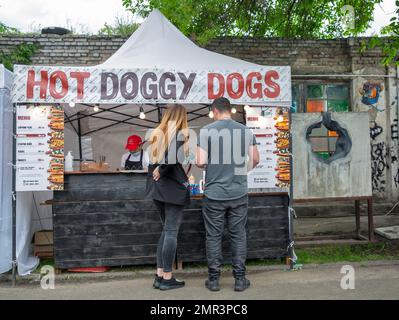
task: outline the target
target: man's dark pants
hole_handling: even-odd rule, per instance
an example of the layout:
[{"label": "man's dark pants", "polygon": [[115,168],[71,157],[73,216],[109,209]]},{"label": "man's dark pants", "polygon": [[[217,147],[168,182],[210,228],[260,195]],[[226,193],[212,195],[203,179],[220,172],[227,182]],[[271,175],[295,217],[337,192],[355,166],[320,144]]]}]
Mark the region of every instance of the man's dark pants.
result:
[{"label": "man's dark pants", "polygon": [[248,201],[247,195],[238,199],[230,200],[213,200],[204,196],[203,212],[206,234],[206,247],[209,276],[210,279],[218,278],[220,275],[220,271],[222,263],[222,241],[225,219],[227,220],[227,227],[229,232],[231,247],[233,274],[235,278],[240,278],[245,276],[245,264],[247,253],[247,234],[246,230]]}]

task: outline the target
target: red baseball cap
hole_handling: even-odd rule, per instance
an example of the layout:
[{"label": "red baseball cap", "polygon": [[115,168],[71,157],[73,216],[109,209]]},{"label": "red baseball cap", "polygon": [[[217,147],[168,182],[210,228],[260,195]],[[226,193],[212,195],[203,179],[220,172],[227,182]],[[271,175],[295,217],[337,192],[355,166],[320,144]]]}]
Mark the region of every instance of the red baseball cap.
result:
[{"label": "red baseball cap", "polygon": [[128,137],[127,142],[125,146],[125,150],[126,149],[130,151],[135,151],[141,146],[142,142],[142,140],[140,136],[136,135],[132,135]]}]

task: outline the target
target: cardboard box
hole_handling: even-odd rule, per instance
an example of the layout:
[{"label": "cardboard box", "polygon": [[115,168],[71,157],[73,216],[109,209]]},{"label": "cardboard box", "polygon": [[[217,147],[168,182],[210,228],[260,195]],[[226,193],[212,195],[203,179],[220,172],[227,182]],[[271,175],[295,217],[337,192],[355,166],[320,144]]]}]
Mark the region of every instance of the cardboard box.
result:
[{"label": "cardboard box", "polygon": [[52,245],[53,243],[53,231],[39,231],[35,232],[34,242],[35,246],[39,245]]},{"label": "cardboard box", "polygon": [[39,231],[35,233],[34,240],[34,255],[40,257],[53,257],[53,231]]}]

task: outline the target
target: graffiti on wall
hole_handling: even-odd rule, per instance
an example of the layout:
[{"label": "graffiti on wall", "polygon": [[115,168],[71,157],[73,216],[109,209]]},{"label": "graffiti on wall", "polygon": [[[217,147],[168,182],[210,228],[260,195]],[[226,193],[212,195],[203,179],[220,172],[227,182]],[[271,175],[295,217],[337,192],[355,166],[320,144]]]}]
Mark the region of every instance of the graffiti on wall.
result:
[{"label": "graffiti on wall", "polygon": [[378,136],[383,132],[383,128],[380,126],[375,122],[374,122],[372,127],[370,127],[370,138],[373,140],[375,140],[377,136]]},{"label": "graffiti on wall", "polygon": [[390,149],[391,157],[392,169],[394,173],[394,167],[396,167],[397,168],[396,173],[393,177],[395,188],[399,188],[399,174],[398,159],[399,155],[398,142],[398,118],[394,119],[391,125],[391,134],[392,144]]},{"label": "graffiti on wall", "polygon": [[380,98],[381,93],[383,89],[384,88],[382,84],[378,82],[366,81],[360,90],[360,94],[362,95],[361,100],[362,103],[377,111],[385,111],[382,107],[377,105]]},{"label": "graffiti on wall", "polygon": [[392,144],[390,149],[391,159],[392,164],[398,162],[398,145],[397,147],[398,139],[398,119],[394,119],[392,124],[391,127],[391,138],[393,143]]},{"label": "graffiti on wall", "polygon": [[398,139],[398,119],[394,119],[393,122],[393,124],[391,126],[391,136],[392,140],[397,141]]},{"label": "graffiti on wall", "polygon": [[385,178],[384,171],[386,167],[385,150],[385,142],[380,142],[371,144],[371,153],[372,175],[372,185],[373,191],[381,192],[385,192],[386,183]]},{"label": "graffiti on wall", "polygon": [[397,146],[396,148],[393,144],[390,148],[390,153],[391,163],[393,164],[397,162],[398,162],[398,151]]},{"label": "graffiti on wall", "polygon": [[399,186],[399,168],[394,178],[395,187],[398,188]]}]

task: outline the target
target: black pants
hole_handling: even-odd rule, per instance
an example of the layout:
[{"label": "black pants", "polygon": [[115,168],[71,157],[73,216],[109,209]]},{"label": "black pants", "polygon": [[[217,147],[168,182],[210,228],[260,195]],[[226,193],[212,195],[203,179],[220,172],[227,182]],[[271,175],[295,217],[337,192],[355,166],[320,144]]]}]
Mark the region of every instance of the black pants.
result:
[{"label": "black pants", "polygon": [[159,211],[162,224],[163,228],[158,244],[157,249],[157,268],[163,268],[165,272],[172,272],[172,268],[173,262],[175,258],[176,252],[178,231],[182,220],[184,206],[167,203],[155,200],[153,200]]},{"label": "black pants", "polygon": [[222,241],[225,219],[227,219],[227,225],[229,233],[231,245],[233,275],[237,278],[244,277],[246,269],[245,264],[247,253],[247,234],[246,230],[247,218],[248,196],[237,199],[224,201],[214,200],[204,197],[203,214],[206,233],[206,248],[208,265],[209,279],[220,277],[220,270],[222,262]]}]

